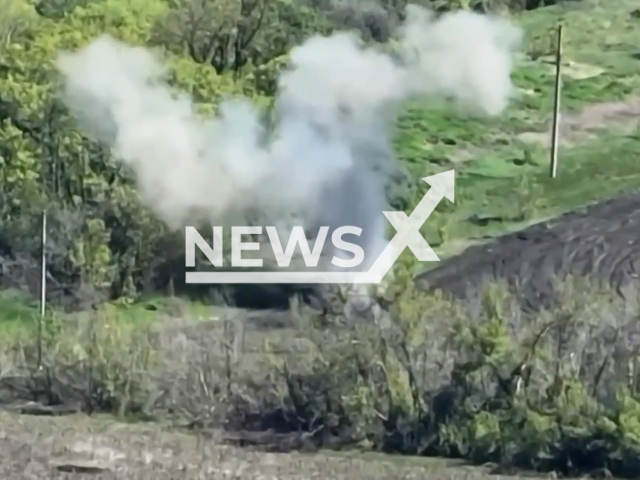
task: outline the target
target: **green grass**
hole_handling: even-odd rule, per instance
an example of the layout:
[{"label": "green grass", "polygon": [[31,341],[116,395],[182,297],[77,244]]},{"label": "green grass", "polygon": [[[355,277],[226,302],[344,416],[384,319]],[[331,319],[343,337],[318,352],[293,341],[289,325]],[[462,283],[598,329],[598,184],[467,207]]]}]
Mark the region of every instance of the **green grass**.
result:
[{"label": "green grass", "polygon": [[[215,308],[200,302],[188,302],[174,298],[151,297],[132,303],[117,302],[104,304],[100,309],[105,314],[117,321],[129,324],[134,324],[142,326],[147,325],[157,320],[159,316],[165,316],[171,318],[183,318],[195,321],[210,319],[215,313]],[[12,338],[18,335],[36,331],[40,314],[38,302],[26,294],[15,290],[0,291],[0,338]],[[53,313],[63,321],[72,319],[72,315],[48,309],[46,313]]]},{"label": "green grass", "polygon": [[157,318],[158,314],[166,314],[172,316],[179,316],[183,314],[190,317],[197,318],[209,318],[212,314],[212,307],[203,303],[192,301],[188,303],[179,299],[164,297],[154,296],[132,303],[115,303],[110,305],[117,317],[127,322],[134,322],[141,323],[150,322]]},{"label": "green grass", "polygon": [[[423,234],[445,257],[457,253],[467,245],[480,241],[484,238],[499,235],[600,200],[611,198],[624,193],[636,190],[640,187],[640,170],[637,165],[640,152],[640,137],[623,135],[610,132],[603,134],[596,140],[561,152],[557,178],[551,179],[548,175],[548,167],[540,152],[532,157],[541,161],[536,164],[515,165],[508,149],[480,158],[467,169],[457,172],[456,195],[455,206],[443,201],[423,227]],[[439,231],[446,228],[447,235],[444,244]]]},{"label": "green grass", "polygon": [[[411,104],[399,121],[395,144],[397,154],[409,167],[416,179],[452,168],[456,169],[456,202],[453,206],[444,200],[423,228],[423,234],[443,257],[458,253],[467,246],[599,200],[640,188],[640,170],[637,159],[640,155],[640,137],[615,130],[615,125],[600,133],[596,139],[584,140],[573,146],[561,147],[558,176],[551,180],[548,174],[549,150],[540,146],[527,145],[518,139],[518,134],[526,132],[544,132],[548,130],[552,113],[555,66],[549,62],[555,40],[555,27],[560,20],[564,23],[563,64],[569,64],[563,77],[562,112],[577,112],[592,104],[617,101],[640,94],[640,60],[633,55],[640,53],[640,21],[629,14],[637,7],[637,3],[625,0],[613,3],[587,0],[561,6],[545,8],[522,14],[515,20],[526,29],[524,49],[528,53],[538,53],[538,57],[524,55],[515,68],[512,78],[520,93],[501,116],[487,119],[466,117],[440,106]],[[600,75],[580,79],[572,72],[595,71]],[[422,184],[415,200],[429,187]]]},{"label": "green grass", "polygon": [[[499,152],[501,143],[518,132],[542,130],[551,118],[553,102],[554,66],[548,62],[555,39],[554,27],[561,19],[565,25],[563,47],[563,63],[577,62],[579,66],[572,69],[597,67],[604,71],[599,75],[581,79],[573,78],[568,74],[563,77],[562,111],[577,111],[592,103],[620,100],[640,91],[640,61],[632,56],[640,52],[640,21],[629,14],[636,6],[633,2],[624,0],[601,7],[597,1],[585,0],[570,9],[563,7],[549,7],[521,14],[514,20],[525,28],[524,53],[532,53],[541,49],[537,45],[547,45],[542,58],[533,59],[527,54],[518,62],[512,76],[514,83],[521,93],[500,117],[486,119],[470,118],[439,105],[412,104],[398,121],[395,145],[398,156],[410,165],[441,164],[443,159],[461,148],[480,147]],[[570,73],[572,68],[565,67],[565,72]]]},{"label": "green grass", "polygon": [[39,309],[37,303],[31,298],[24,294],[15,290],[5,290],[0,292],[0,339],[11,336],[28,328],[35,327],[38,316]]}]

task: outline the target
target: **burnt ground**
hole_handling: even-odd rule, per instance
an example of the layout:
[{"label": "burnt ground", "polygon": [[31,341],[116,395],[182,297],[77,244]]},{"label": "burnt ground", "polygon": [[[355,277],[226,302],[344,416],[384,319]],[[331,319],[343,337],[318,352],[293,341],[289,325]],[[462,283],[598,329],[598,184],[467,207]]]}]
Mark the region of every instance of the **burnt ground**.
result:
[{"label": "burnt ground", "polygon": [[640,287],[640,191],[593,205],[532,226],[516,233],[512,233],[495,239],[486,244],[473,246],[434,269],[419,275],[416,282],[421,288],[429,291],[439,289],[461,299],[476,293],[485,282],[506,279],[514,286],[527,307],[536,309],[547,304],[553,297],[553,279],[562,279],[568,275],[579,276],[594,276],[615,289],[623,296],[626,287]]},{"label": "burnt ground", "polygon": [[402,480],[431,478],[435,480],[464,479],[473,480],[500,479],[499,475],[489,477],[487,469],[453,465],[441,460],[416,459],[375,455],[321,453],[312,455],[303,453],[275,454],[242,449],[227,445],[214,434],[206,437],[177,432],[157,424],[121,424],[107,418],[91,418],[81,415],[62,417],[35,417],[4,412],[0,411],[0,477],[7,480],[22,479],[91,479],[114,480],[141,479],[274,480],[348,479],[353,480]]}]

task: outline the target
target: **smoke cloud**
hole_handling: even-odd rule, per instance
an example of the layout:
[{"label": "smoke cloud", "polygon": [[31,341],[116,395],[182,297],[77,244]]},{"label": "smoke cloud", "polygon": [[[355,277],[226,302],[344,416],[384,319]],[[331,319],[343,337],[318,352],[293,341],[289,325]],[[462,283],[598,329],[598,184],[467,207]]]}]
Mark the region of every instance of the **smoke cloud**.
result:
[{"label": "smoke cloud", "polygon": [[275,225],[285,232],[294,224],[317,230],[321,226],[355,225],[363,229],[360,242],[372,262],[385,243],[385,182],[394,167],[388,128],[400,103],[415,97],[430,96],[448,99],[462,107],[488,115],[497,115],[506,107],[513,90],[510,78],[513,57],[521,41],[521,30],[499,18],[460,10],[437,18],[429,11],[410,5],[393,56],[374,48],[364,48],[356,36],[345,32],[326,37],[316,36],[290,51],[290,68],[281,74],[276,102],[277,122],[275,134],[267,136],[260,112],[249,99],[232,99],[221,103],[217,117],[204,119],[196,114],[191,98],[170,88],[164,79],[166,71],[160,59],[144,48],[128,46],[104,34],[79,51],[61,53],[56,64],[65,78],[65,101],[83,129],[112,148],[115,156],[134,171],[139,189],[148,205],[171,229],[196,224],[203,214],[210,223],[219,224],[231,214],[256,215],[262,225]]}]

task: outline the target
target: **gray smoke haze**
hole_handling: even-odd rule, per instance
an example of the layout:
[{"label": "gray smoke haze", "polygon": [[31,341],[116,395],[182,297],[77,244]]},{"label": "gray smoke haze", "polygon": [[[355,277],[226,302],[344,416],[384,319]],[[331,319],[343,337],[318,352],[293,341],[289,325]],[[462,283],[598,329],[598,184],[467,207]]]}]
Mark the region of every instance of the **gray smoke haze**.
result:
[{"label": "gray smoke haze", "polygon": [[328,37],[313,37],[290,52],[290,68],[280,75],[276,106],[278,121],[274,137],[267,142],[260,112],[249,99],[233,99],[223,102],[215,118],[204,119],[196,114],[191,98],[168,87],[162,61],[145,48],[128,46],[104,34],[79,51],[61,53],[56,64],[65,78],[65,101],[83,129],[112,148],[115,156],[134,171],[139,189],[148,206],[172,229],[195,224],[203,217],[216,225],[232,214],[251,212],[259,216],[261,225],[275,224],[286,232],[290,226],[302,224],[310,229],[354,225],[362,228],[361,244],[372,261],[385,243],[385,180],[394,166],[387,129],[400,102],[423,95],[445,98],[475,112],[496,116],[505,108],[513,91],[510,77],[513,57],[522,37],[520,29],[499,18],[459,10],[436,19],[430,11],[410,5],[405,25],[401,29],[395,56],[361,46],[357,37],[349,33],[338,33]]}]

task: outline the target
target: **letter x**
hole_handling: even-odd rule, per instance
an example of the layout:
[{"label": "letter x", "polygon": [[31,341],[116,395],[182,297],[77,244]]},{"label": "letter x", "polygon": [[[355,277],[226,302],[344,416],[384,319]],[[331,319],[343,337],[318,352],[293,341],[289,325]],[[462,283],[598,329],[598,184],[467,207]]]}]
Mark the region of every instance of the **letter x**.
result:
[{"label": "letter x", "polygon": [[393,248],[398,250],[398,254],[402,252],[408,246],[417,259],[422,262],[427,261],[438,261],[439,258],[419,231],[422,226],[431,212],[427,213],[426,218],[419,205],[408,217],[404,211],[392,211],[382,212],[397,231],[391,242]]}]

